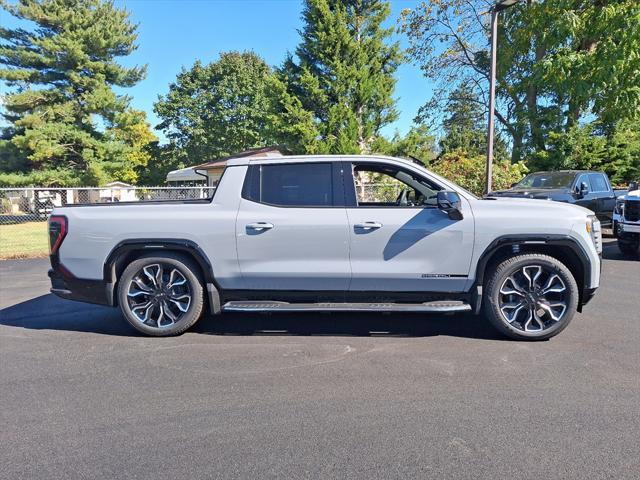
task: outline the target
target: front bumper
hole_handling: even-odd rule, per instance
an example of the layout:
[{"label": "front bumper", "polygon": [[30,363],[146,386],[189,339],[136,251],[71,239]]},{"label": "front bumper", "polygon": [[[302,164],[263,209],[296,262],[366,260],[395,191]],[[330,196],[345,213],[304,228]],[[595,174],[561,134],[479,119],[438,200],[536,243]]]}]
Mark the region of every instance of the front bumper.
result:
[{"label": "front bumper", "polygon": [[618,226],[619,231],[618,229],[619,234],[630,233],[640,233],[640,224],[633,224],[624,222],[620,222]]}]

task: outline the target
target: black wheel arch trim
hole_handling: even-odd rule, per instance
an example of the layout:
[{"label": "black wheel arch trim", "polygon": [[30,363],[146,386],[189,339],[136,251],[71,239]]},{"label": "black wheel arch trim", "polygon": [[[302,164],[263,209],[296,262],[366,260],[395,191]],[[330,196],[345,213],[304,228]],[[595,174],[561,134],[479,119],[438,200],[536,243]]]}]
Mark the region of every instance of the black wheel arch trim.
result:
[{"label": "black wheel arch trim", "polygon": [[214,276],[212,265],[207,256],[197,243],[191,240],[183,239],[141,238],[120,241],[110,252],[103,266],[103,279],[107,286],[108,301],[110,305],[115,305],[116,264],[118,259],[131,252],[142,251],[162,250],[184,252],[194,259],[198,264],[201,270],[210,302],[210,307],[213,313],[219,313],[220,307],[220,301],[219,296],[220,288]]},{"label": "black wheel arch trim", "polygon": [[[573,238],[567,235],[553,234],[542,235],[538,234],[517,234],[515,235],[507,235],[501,236],[493,240],[481,255],[476,267],[476,274],[474,287],[483,286],[486,269],[489,262],[497,251],[506,246],[529,246],[544,245],[566,247],[570,249],[576,256],[581,263],[583,268],[583,278],[579,279],[582,283],[584,290],[591,284],[591,273],[590,258],[580,243]],[[581,291],[581,303],[584,303],[583,296]]]}]

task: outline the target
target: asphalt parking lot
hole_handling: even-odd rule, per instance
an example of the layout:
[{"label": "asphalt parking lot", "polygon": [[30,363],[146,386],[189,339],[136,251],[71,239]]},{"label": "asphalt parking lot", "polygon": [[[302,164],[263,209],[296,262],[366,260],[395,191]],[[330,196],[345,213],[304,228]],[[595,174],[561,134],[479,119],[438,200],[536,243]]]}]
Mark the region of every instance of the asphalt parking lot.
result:
[{"label": "asphalt parking lot", "polygon": [[502,339],[478,317],[354,314],[227,315],[203,320],[194,330],[176,338],[145,338],[135,333],[114,309],[64,301],[48,294],[47,260],[0,261],[0,479],[67,478],[424,478],[640,478],[640,261],[621,259],[612,243],[606,244],[602,286],[593,302],[556,338],[542,343],[522,343]]}]

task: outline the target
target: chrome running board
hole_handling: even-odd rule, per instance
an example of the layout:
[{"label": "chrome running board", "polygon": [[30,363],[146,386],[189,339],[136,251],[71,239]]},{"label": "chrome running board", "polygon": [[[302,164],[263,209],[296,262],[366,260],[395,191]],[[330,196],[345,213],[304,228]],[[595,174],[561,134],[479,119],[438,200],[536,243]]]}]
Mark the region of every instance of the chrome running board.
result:
[{"label": "chrome running board", "polygon": [[436,301],[420,303],[337,303],[293,303],[274,301],[229,301],[222,306],[222,311],[233,312],[309,312],[316,311],[329,312],[333,311],[378,312],[412,312],[435,313],[449,313],[468,312],[472,311],[472,306],[461,301]]}]

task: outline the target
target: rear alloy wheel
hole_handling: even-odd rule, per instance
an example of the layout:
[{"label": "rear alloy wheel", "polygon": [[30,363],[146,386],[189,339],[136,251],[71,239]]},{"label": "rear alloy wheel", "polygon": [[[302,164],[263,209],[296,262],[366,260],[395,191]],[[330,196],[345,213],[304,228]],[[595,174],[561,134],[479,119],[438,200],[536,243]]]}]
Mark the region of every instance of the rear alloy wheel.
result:
[{"label": "rear alloy wheel", "polygon": [[143,257],[132,262],[124,271],[119,281],[118,294],[120,308],[125,317],[134,328],[149,335],[162,336],[175,335],[183,332],[191,326],[200,318],[203,308],[203,288],[196,274],[197,270],[190,260],[178,255],[166,254],[166,256]]},{"label": "rear alloy wheel", "polygon": [[491,323],[508,336],[517,339],[540,340],[549,338],[557,334],[567,326],[576,311],[578,299],[578,291],[576,283],[570,271],[558,259],[540,254],[528,254],[516,256],[506,260],[500,264],[488,282],[485,309]]}]

